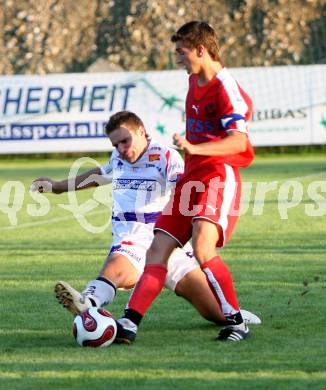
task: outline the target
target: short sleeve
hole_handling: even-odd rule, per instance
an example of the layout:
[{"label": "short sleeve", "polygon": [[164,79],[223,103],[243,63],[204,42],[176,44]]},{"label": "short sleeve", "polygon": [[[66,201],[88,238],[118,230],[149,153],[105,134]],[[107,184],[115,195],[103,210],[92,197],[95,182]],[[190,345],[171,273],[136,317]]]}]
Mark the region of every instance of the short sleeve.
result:
[{"label": "short sleeve", "polygon": [[111,157],[108,162],[104,165],[103,164],[100,168],[101,170],[101,174],[103,175],[107,175],[111,173],[113,168],[113,159],[111,154]]},{"label": "short sleeve", "polygon": [[175,150],[171,148],[170,148],[166,151],[165,155],[166,159],[166,181],[172,185],[175,184],[184,171],[184,162],[180,154]]}]

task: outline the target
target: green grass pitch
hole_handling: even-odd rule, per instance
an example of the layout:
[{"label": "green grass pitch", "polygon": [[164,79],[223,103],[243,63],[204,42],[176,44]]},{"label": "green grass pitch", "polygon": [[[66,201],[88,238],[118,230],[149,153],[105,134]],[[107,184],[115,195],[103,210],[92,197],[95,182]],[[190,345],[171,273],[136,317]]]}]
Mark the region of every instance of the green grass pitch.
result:
[{"label": "green grass pitch", "polygon": [[[252,338],[246,342],[231,344],[214,342],[218,329],[200,317],[188,303],[165,290],[148,312],[142,324],[136,342],[130,346],[115,345],[106,349],[85,349],[78,347],[72,335],[72,316],[56,303],[53,291],[54,283],[62,278],[81,290],[89,279],[96,276],[105,257],[110,240],[110,228],[97,234],[87,232],[69,210],[62,208],[58,204],[68,204],[68,195],[46,195],[50,202],[49,209],[37,207],[37,203],[27,191],[31,181],[41,175],[61,179],[67,175],[73,159],[39,160],[24,158],[0,160],[0,306],[0,389],[7,389],[211,389],[296,389],[326,389],[326,169],[325,156],[308,154],[297,156],[259,156],[251,168],[242,172],[243,180],[252,185],[252,191],[245,196],[249,201],[247,211],[240,218],[236,231],[222,254],[232,271],[241,306],[258,314],[264,323],[260,326],[251,326]],[[98,203],[86,216],[89,225],[100,227],[107,223],[110,213],[110,199],[108,186],[79,192],[77,198],[80,206],[93,197]],[[116,316],[120,316],[129,293],[119,292],[118,298],[108,309]],[[261,182],[269,183],[271,190],[264,196]],[[290,199],[296,206],[287,209]]]}]

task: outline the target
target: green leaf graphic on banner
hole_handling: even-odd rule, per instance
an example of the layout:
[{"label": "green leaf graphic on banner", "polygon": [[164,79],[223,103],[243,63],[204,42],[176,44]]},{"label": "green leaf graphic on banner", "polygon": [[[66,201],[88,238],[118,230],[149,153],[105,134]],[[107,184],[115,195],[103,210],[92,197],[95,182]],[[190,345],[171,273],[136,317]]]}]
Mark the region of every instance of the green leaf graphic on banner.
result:
[{"label": "green leaf graphic on banner", "polygon": [[163,124],[157,123],[156,128],[156,129],[159,133],[164,134],[166,131],[165,126]]},{"label": "green leaf graphic on banner", "polygon": [[323,115],[321,122],[319,123],[324,126],[326,130],[326,119]]},{"label": "green leaf graphic on banner", "polygon": [[164,96],[158,89],[154,87],[154,85],[149,82],[146,78],[142,78],[138,80],[142,82],[152,91],[152,92],[162,100],[163,100],[163,104],[161,108],[159,109],[161,110],[165,107],[171,108],[175,108],[181,111],[183,111],[183,109],[179,107],[178,107],[177,103],[183,101],[177,97],[173,95],[168,97]]},{"label": "green leaf graphic on banner", "polygon": [[163,109],[166,105],[169,108],[173,108],[177,102],[181,101],[181,99],[180,99],[175,96],[170,96],[172,97],[162,97],[162,98],[164,102],[163,106],[160,108]]}]

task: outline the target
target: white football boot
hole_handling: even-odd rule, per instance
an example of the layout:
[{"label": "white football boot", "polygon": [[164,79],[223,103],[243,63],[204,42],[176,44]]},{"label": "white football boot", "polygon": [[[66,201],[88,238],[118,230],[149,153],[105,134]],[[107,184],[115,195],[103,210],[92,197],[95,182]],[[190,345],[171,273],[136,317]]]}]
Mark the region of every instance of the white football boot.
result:
[{"label": "white football boot", "polygon": [[243,309],[240,310],[244,323],[248,325],[258,325],[262,323],[261,319],[258,316],[251,312]]},{"label": "white football boot", "polygon": [[89,308],[94,307],[99,307],[97,299],[92,293],[94,291],[88,291],[88,289],[81,293],[76,290],[67,283],[68,282],[60,281],[56,283],[54,290],[57,299],[62,306],[63,306],[75,316],[80,314]]}]

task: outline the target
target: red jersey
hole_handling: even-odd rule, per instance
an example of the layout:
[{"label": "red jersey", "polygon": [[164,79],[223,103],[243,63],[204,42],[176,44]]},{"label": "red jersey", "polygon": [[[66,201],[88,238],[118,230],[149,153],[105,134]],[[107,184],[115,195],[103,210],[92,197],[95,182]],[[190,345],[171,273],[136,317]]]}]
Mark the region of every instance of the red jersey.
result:
[{"label": "red jersey", "polygon": [[[186,100],[186,138],[190,143],[195,144],[207,142],[217,142],[221,139],[227,136],[227,132],[234,130],[248,134],[247,121],[250,119],[252,111],[252,102],[250,98],[241,88],[225,67],[209,83],[201,87],[198,84],[198,75],[194,74],[190,75],[189,80],[189,89]],[[237,167],[245,167],[251,164],[254,157],[254,151],[247,137],[247,148],[245,152],[223,156],[214,156],[186,155],[186,160],[185,173],[193,171],[205,165],[213,167],[217,164],[227,164]]]}]

